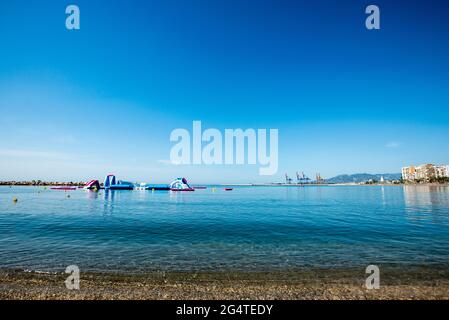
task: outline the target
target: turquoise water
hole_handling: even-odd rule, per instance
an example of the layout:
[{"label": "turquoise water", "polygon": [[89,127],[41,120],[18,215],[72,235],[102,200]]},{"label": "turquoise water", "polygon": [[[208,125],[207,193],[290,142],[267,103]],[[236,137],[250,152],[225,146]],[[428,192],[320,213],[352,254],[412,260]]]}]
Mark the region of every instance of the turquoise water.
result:
[{"label": "turquoise water", "polygon": [[[178,271],[203,270],[281,270],[311,267],[352,267],[373,264],[422,265],[449,265],[449,188],[420,186],[323,186],[319,187],[236,187],[231,193],[218,188],[215,193],[210,189],[186,193],[140,191],[90,192],[81,190],[66,192],[47,190],[35,187],[0,187],[0,268],[15,268],[46,271],[63,271],[67,265],[77,264],[81,270],[134,272],[159,270]],[[16,204],[11,200],[15,197],[19,198]]]}]

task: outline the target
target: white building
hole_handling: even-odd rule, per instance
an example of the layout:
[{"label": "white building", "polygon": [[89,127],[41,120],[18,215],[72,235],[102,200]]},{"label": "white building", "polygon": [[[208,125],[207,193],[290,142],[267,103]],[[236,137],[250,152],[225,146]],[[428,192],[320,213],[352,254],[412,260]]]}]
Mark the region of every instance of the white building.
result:
[{"label": "white building", "polygon": [[437,178],[444,177],[449,177],[449,165],[441,165],[439,166],[435,166],[435,174]]},{"label": "white building", "polygon": [[409,181],[420,180],[425,180],[423,181],[429,180],[433,178],[449,177],[449,165],[439,165],[427,164],[423,164],[419,166],[411,166],[402,168],[402,176],[403,180]]}]

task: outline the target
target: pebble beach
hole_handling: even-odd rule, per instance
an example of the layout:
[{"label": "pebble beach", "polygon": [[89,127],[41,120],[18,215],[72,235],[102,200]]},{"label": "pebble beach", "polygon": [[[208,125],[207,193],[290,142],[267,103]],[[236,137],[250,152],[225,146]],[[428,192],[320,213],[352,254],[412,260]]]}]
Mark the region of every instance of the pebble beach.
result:
[{"label": "pebble beach", "polygon": [[97,273],[81,274],[80,290],[68,290],[63,283],[67,276],[63,273],[40,273],[15,270],[0,270],[0,299],[12,300],[175,300],[179,299],[190,300],[208,299],[217,300],[257,300],[261,299],[276,300],[393,300],[449,299],[449,271],[443,268],[415,268],[405,272],[399,269],[384,270],[381,275],[381,285],[379,289],[368,290],[365,286],[365,276],[362,270],[357,269],[337,270],[317,270],[291,271],[270,273],[258,272],[249,273],[241,272],[195,273],[151,273],[136,275]]}]

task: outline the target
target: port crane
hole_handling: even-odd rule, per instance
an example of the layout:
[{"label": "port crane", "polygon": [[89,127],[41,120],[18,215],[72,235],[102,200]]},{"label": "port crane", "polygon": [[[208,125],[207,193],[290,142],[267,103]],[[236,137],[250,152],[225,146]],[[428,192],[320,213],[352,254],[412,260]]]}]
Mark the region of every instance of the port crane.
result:
[{"label": "port crane", "polygon": [[297,171],[296,173],[297,181],[297,183],[302,185],[303,184],[308,183],[310,182],[310,178],[307,177],[304,173],[303,171],[300,175]]},{"label": "port crane", "polygon": [[316,183],[318,184],[325,183],[325,179],[323,178],[322,177],[320,173],[317,173],[316,176]]}]

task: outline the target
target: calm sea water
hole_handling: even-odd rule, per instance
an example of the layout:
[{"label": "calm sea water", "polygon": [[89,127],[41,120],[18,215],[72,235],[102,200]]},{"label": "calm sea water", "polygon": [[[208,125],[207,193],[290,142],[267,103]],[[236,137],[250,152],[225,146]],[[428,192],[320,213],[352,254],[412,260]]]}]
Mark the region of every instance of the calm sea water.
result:
[{"label": "calm sea water", "polygon": [[[140,191],[88,192],[83,190],[64,192],[32,187],[0,187],[0,268],[15,268],[46,271],[63,271],[67,265],[76,264],[83,270],[135,272],[159,270],[280,270],[310,267],[352,267],[372,264],[449,265],[449,187],[391,186],[337,186],[323,187],[238,187],[228,193],[219,188],[214,192],[210,189],[186,193]],[[19,201],[14,205],[12,198],[17,197]]]}]

